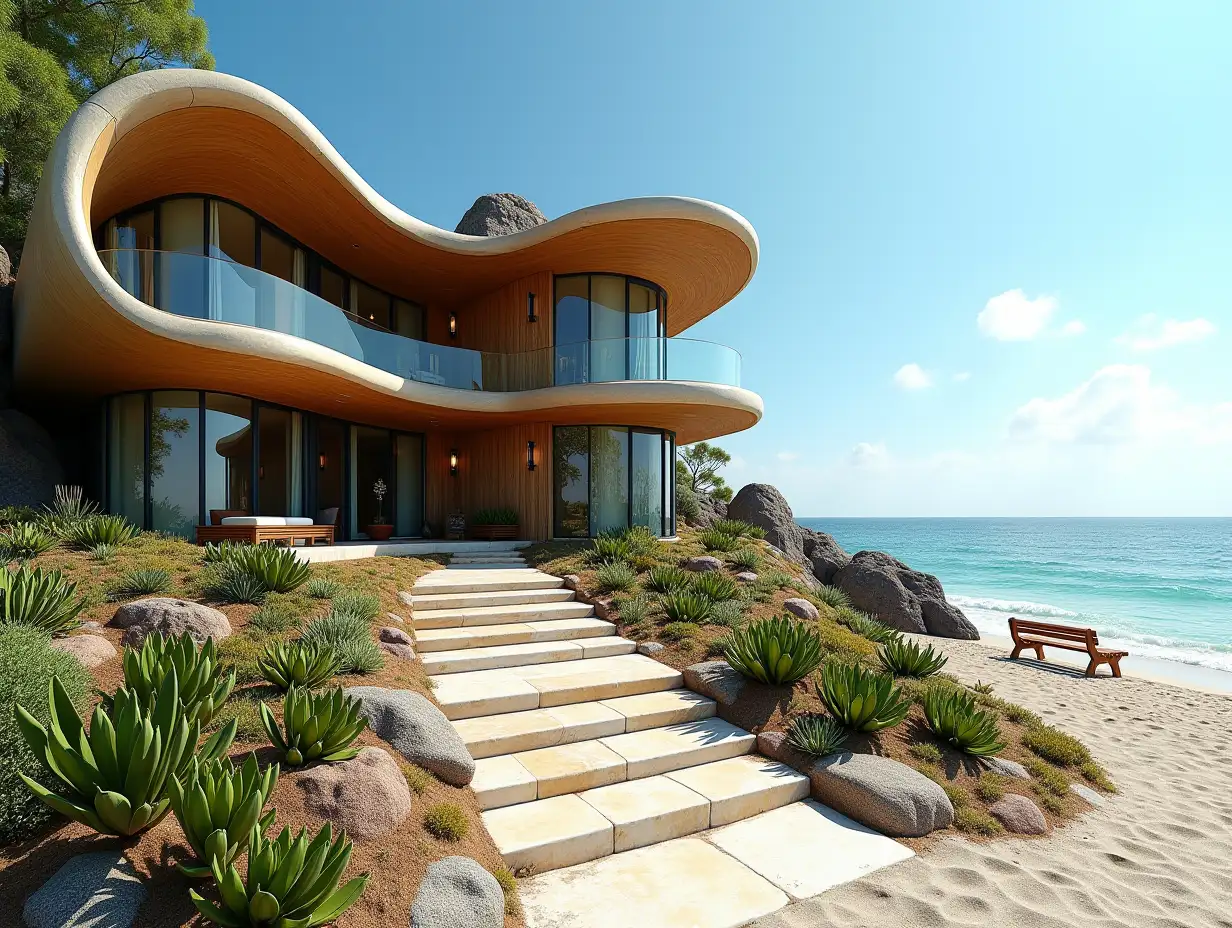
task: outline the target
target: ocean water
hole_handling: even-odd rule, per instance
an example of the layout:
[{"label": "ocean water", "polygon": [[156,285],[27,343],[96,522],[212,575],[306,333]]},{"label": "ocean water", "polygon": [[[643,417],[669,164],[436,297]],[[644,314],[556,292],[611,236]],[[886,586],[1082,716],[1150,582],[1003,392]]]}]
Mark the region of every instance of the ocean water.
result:
[{"label": "ocean water", "polygon": [[1232,672],[1232,519],[883,519],[799,518],[800,525],[831,534],[848,552],[869,549],[885,551],[916,569],[937,575],[950,601],[961,608],[982,633],[1007,637],[1009,616],[1030,617],[1096,628],[1102,644],[1121,645],[1134,654]]}]

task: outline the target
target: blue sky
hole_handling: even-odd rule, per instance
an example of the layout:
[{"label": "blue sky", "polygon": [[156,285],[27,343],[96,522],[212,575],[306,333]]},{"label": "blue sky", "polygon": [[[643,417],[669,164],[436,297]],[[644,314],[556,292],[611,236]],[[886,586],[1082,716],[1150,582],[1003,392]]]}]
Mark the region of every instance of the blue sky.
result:
[{"label": "blue sky", "polygon": [[478,194],[508,190],[530,198],[551,218],[597,202],[644,195],[681,194],[720,202],[744,214],[758,231],[763,252],[756,278],[738,298],[688,333],[740,348],[746,385],[763,396],[767,415],[755,429],[720,441],[735,457],[728,482],[775,482],[801,516],[1051,515],[1232,515],[1232,368],[1225,359],[1232,332],[1232,172],[1229,167],[1232,73],[1226,55],[1232,5],[1217,3],[645,3],[351,3],[341,17],[337,3],[198,1],[220,69],[262,83],[303,111],[375,188],[412,214],[450,230]]}]

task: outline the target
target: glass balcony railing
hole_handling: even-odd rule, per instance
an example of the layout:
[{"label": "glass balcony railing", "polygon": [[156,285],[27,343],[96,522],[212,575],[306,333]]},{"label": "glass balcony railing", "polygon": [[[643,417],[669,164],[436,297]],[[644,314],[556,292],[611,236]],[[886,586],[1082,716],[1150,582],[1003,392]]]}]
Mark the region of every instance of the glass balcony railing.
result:
[{"label": "glass balcony railing", "polygon": [[678,380],[740,386],[740,354],[730,347],[689,339],[652,337],[596,340],[512,354],[485,352],[408,338],[350,314],[318,296],[286,280],[225,259],[168,251],[110,249],[98,251],[111,276],[131,295],[153,307],[181,316],[266,329],[308,340],[395,375],[425,383],[460,389],[512,392],[558,385],[639,380]]}]

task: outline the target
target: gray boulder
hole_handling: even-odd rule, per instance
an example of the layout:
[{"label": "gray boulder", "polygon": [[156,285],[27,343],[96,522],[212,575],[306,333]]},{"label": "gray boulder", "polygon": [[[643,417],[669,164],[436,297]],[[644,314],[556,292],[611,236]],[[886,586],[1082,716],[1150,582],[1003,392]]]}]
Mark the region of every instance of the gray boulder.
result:
[{"label": "gray boulder", "polygon": [[398,591],[397,597],[401,603],[409,609],[413,609],[413,598],[412,594],[406,591]]},{"label": "gray boulder", "polygon": [[819,617],[819,611],[813,603],[806,599],[795,597],[784,600],[782,605],[785,611],[799,618],[806,620],[817,620]]},{"label": "gray boulder", "polygon": [[651,641],[637,643],[637,652],[643,655],[652,656],[661,653],[665,650],[665,646],[660,643]]},{"label": "gray boulder", "polygon": [[745,583],[755,583],[758,579],[758,573],[751,571],[742,571],[735,574],[735,579],[740,582]]},{"label": "gray boulder", "polygon": [[795,521],[789,504],[776,487],[766,484],[749,484],[742,488],[727,506],[727,517],[746,522],[764,529],[769,543],[779,549],[791,560],[802,565],[808,565],[803,548],[803,530]]},{"label": "gray boulder", "polygon": [[710,528],[715,522],[728,518],[728,503],[713,497],[706,493],[697,494],[698,514],[694,521],[699,528]]},{"label": "gray boulder", "polygon": [[470,783],[475,771],[475,763],[461,737],[437,706],[421,695],[410,691],[368,686],[347,688],[346,694],[361,701],[361,711],[368,719],[372,731],[411,762],[428,770],[443,781],[455,786],[464,786]]},{"label": "gray boulder", "polygon": [[4,248],[0,246],[0,285],[6,285],[12,280],[12,272],[10,256]]},{"label": "gray boulder", "polygon": [[395,625],[404,625],[405,621],[402,617],[394,613],[386,613],[386,619]]},{"label": "gray boulder", "polygon": [[718,660],[699,663],[687,667],[683,673],[685,685],[688,689],[710,698],[724,706],[730,706],[735,704],[746,686],[748,681],[725,661]]},{"label": "gray boulder", "polygon": [[167,637],[174,637],[188,632],[198,644],[204,644],[207,638],[213,638],[216,642],[231,635],[232,630],[227,616],[218,610],[198,603],[171,597],[155,597],[127,603],[118,609],[111,620],[112,625],[127,630],[123,640],[125,646],[140,647],[149,633],[160,633]]},{"label": "gray boulder", "polygon": [[702,555],[689,558],[682,562],[681,567],[686,570],[697,572],[706,572],[721,571],[723,568],[723,563],[716,557],[709,555]]},{"label": "gray boulder", "polygon": [[1075,783],[1070,785],[1070,791],[1077,795],[1092,805],[1096,806],[1100,806],[1104,805],[1106,801],[1105,797],[1093,789],[1083,784]]},{"label": "gray boulder", "polygon": [[813,797],[858,822],[892,837],[919,837],[950,825],[954,817],[954,810],[948,797],[938,784],[905,764],[877,755],[844,752],[818,760],[806,771],[811,779]]},{"label": "gray boulder", "polygon": [[496,878],[475,861],[467,857],[454,856],[437,861],[429,866],[413,901],[410,916],[410,928],[501,928],[504,924],[504,893]]},{"label": "gray boulder", "polygon": [[63,470],[52,438],[38,422],[16,409],[0,409],[0,506],[36,506],[52,503],[55,484],[64,482]]},{"label": "gray boulder", "polygon": [[959,609],[946,601],[942,587],[936,577],[916,571],[887,554],[873,551],[859,551],[834,577],[834,583],[847,594],[854,607],[875,616],[885,624],[902,631],[972,640],[979,639],[979,633]]},{"label": "gray boulder", "polygon": [[1012,760],[996,757],[985,757],[982,762],[985,768],[991,772],[1003,776],[1016,779],[1029,780],[1031,775],[1022,764]]},{"label": "gray boulder", "polygon": [[413,640],[409,634],[404,630],[400,628],[390,626],[381,628],[378,636],[380,641],[385,643],[411,645],[413,644]]},{"label": "gray boulder", "polygon": [[801,528],[803,539],[802,545],[804,555],[811,565],[812,571],[817,580],[826,585],[832,584],[836,573],[851,562],[851,556],[829,534]]},{"label": "gray boulder", "polygon": [[1011,833],[1020,834],[1041,835],[1046,833],[1048,829],[1047,821],[1038,807],[1027,797],[1010,793],[989,807],[989,814],[999,821]]},{"label": "gray boulder", "polygon": [[23,919],[27,928],[127,928],[134,923],[138,910],[146,899],[147,889],[126,857],[116,851],[102,851],[73,856],[25,901]]},{"label": "gray boulder", "polygon": [[505,235],[534,228],[547,222],[547,217],[531,202],[513,193],[499,193],[480,196],[466,212],[455,229],[456,233],[468,235],[489,237]]},{"label": "gray boulder", "polygon": [[323,819],[327,819],[357,840],[370,840],[387,833],[399,825],[411,811],[412,801],[406,778],[398,764],[387,751],[376,747],[364,747],[355,758],[316,766],[302,773],[294,782],[303,792],[306,811]]},{"label": "gray boulder", "polygon": [[116,656],[117,650],[107,639],[99,635],[84,634],[63,638],[53,639],[50,646],[74,657],[87,668],[96,667]]}]

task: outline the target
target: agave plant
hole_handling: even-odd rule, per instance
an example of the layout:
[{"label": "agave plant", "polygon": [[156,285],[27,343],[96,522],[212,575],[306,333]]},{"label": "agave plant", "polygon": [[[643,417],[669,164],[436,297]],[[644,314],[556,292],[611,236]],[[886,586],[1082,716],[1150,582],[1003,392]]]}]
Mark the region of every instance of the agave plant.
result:
[{"label": "agave plant", "polygon": [[288,643],[277,642],[268,646],[257,662],[258,669],[265,680],[284,691],[296,686],[309,688],[319,686],[339,672],[342,666],[342,660],[333,648],[326,644],[298,641]]},{"label": "agave plant", "polygon": [[732,633],[728,641],[726,656],[729,664],[744,676],[769,685],[782,685],[793,684],[814,671],[822,660],[822,645],[820,635],[808,625],[785,616],[754,621]]},{"label": "agave plant", "polygon": [[942,669],[948,661],[946,656],[934,650],[932,646],[922,646],[900,636],[882,644],[878,651],[878,658],[882,667],[888,672],[896,676],[922,678],[934,675]]},{"label": "agave plant", "polygon": [[824,667],[818,693],[831,715],[852,731],[867,733],[895,726],[905,719],[911,705],[910,701],[902,697],[892,677],[870,671],[860,665],[832,662]]},{"label": "agave plant", "polygon": [[900,632],[851,607],[838,607],[836,610],[839,622],[854,632],[876,643],[882,644],[902,638]]},{"label": "agave plant", "polygon": [[756,539],[764,538],[766,533],[762,528],[740,520],[728,519],[716,520],[712,527],[715,530],[736,538],[744,537]]},{"label": "agave plant", "polygon": [[688,588],[690,584],[689,572],[675,566],[659,566],[650,570],[647,575],[646,586],[649,590],[663,594],[668,594],[682,591]]},{"label": "agave plant", "polygon": [[692,585],[693,591],[705,597],[713,603],[725,602],[736,599],[739,595],[739,587],[736,581],[721,572],[704,572],[696,575]]},{"label": "agave plant", "polygon": [[592,543],[592,547],[586,551],[585,556],[586,560],[592,563],[602,563],[612,561],[626,561],[633,553],[633,547],[628,539],[611,533],[604,533],[595,538]]},{"label": "agave plant", "polygon": [[637,573],[635,569],[626,562],[615,560],[603,563],[597,568],[595,575],[596,587],[603,592],[625,592],[630,590],[636,585]]},{"label": "agave plant", "polygon": [[350,759],[358,755],[360,749],[351,746],[369,721],[360,714],[361,702],[345,696],[340,686],[320,695],[294,686],[286,693],[283,704],[283,727],[281,732],[273,713],[265,703],[261,704],[260,713],[266,732],[272,743],[281,753],[289,766],[295,767],[314,760],[333,761]]},{"label": "agave plant", "polygon": [[717,529],[709,529],[699,533],[698,538],[707,551],[718,552],[729,552],[735,550],[740,544],[738,536],[732,535]]},{"label": "agave plant", "polygon": [[233,563],[224,561],[209,588],[211,594],[226,603],[260,605],[267,598],[269,590],[260,578],[237,567]]},{"label": "agave plant", "polygon": [[203,561],[208,564],[229,563],[236,551],[245,546],[241,543],[228,540],[224,540],[219,543],[207,542],[203,548]]},{"label": "agave plant", "polygon": [[809,714],[794,718],[789,726],[787,738],[788,744],[804,754],[820,757],[824,757],[837,752],[841,749],[847,738],[847,732],[840,723],[828,716],[817,714]]},{"label": "agave plant", "polygon": [[64,533],[66,538],[76,547],[87,550],[102,544],[117,546],[122,545],[130,541],[137,535],[139,530],[121,515],[92,515],[68,524]]},{"label": "agave plant", "polygon": [[[178,683],[179,696],[188,724],[198,721],[203,726],[208,725],[231,693],[237,680],[234,669],[227,677],[222,676],[212,637],[199,650],[190,633],[186,632],[177,637],[166,638],[161,634],[148,634],[140,649],[125,648],[123,659],[125,687],[146,703],[160,691],[167,677],[174,673]],[[102,704],[111,708],[113,697],[104,694]]]},{"label": "agave plant", "polygon": [[360,897],[366,887],[369,876],[366,872],[338,888],[338,882],[350,860],[352,847],[343,831],[334,839],[329,822],[310,842],[304,828],[293,838],[289,828],[284,828],[276,840],[268,839],[261,828],[254,828],[250,837],[246,877],[242,878],[234,863],[224,866],[215,858],[210,868],[218,887],[221,904],[217,904],[190,890],[192,901],[202,916],[222,928],[317,928],[334,921]]},{"label": "agave plant", "polygon": [[177,869],[190,878],[201,879],[210,876],[212,862],[217,861],[225,868],[248,846],[254,826],[264,831],[272,826],[275,816],[273,808],[263,816],[262,811],[276,785],[280,770],[276,763],[261,772],[255,754],[250,754],[241,768],[235,768],[231,761],[225,758],[206,763],[194,758],[184,778],[173,775],[170,788],[171,808],[196,856],[196,863],[179,862]]},{"label": "agave plant", "polygon": [[311,575],[311,566],[300,559],[293,548],[280,548],[269,545],[243,545],[237,547],[231,552],[227,561],[234,569],[258,579],[268,591],[278,593],[289,593],[305,583]]},{"label": "agave plant", "polygon": [[823,584],[813,592],[819,602],[835,610],[851,607],[851,602],[847,594],[840,588],[830,585]]},{"label": "agave plant", "polygon": [[28,522],[17,522],[0,533],[0,561],[19,559],[23,560],[32,558],[53,548],[58,544],[57,537],[39,525]]},{"label": "agave plant", "polygon": [[76,596],[76,584],[65,579],[59,570],[45,571],[41,568],[22,566],[12,571],[0,566],[0,624],[33,626],[52,634],[63,633],[78,627],[78,617],[85,606],[84,601]]},{"label": "agave plant", "polygon": [[761,567],[762,561],[760,553],[752,547],[747,546],[734,550],[728,557],[728,563],[731,568],[743,571],[756,571]]},{"label": "agave plant", "polygon": [[688,622],[698,624],[706,622],[713,607],[709,599],[694,592],[672,592],[662,597],[662,605],[665,615],[670,622]]},{"label": "agave plant", "polygon": [[1002,741],[995,713],[982,711],[977,708],[974,698],[956,687],[948,688],[935,687],[924,693],[923,710],[927,724],[937,737],[963,752],[978,757],[992,756],[1001,752],[1007,745]]},{"label": "agave plant", "polygon": [[[51,809],[108,835],[131,836],[158,823],[168,813],[170,777],[188,770],[200,735],[200,722],[188,722],[181,702],[176,674],[167,673],[155,698],[146,703],[135,691],[121,689],[114,695],[110,713],[100,704],[94,708],[88,735],[59,679],[53,676],[49,689],[50,730],[19,705],[14,712],[26,743],[59,782],[58,793],[20,773],[28,788]],[[237,731],[234,719],[204,743],[199,755],[210,762],[226,753]]]},{"label": "agave plant", "polygon": [[119,578],[112,591],[114,597],[121,598],[152,595],[164,592],[171,586],[172,578],[170,571],[162,568],[144,568],[128,571]]}]

